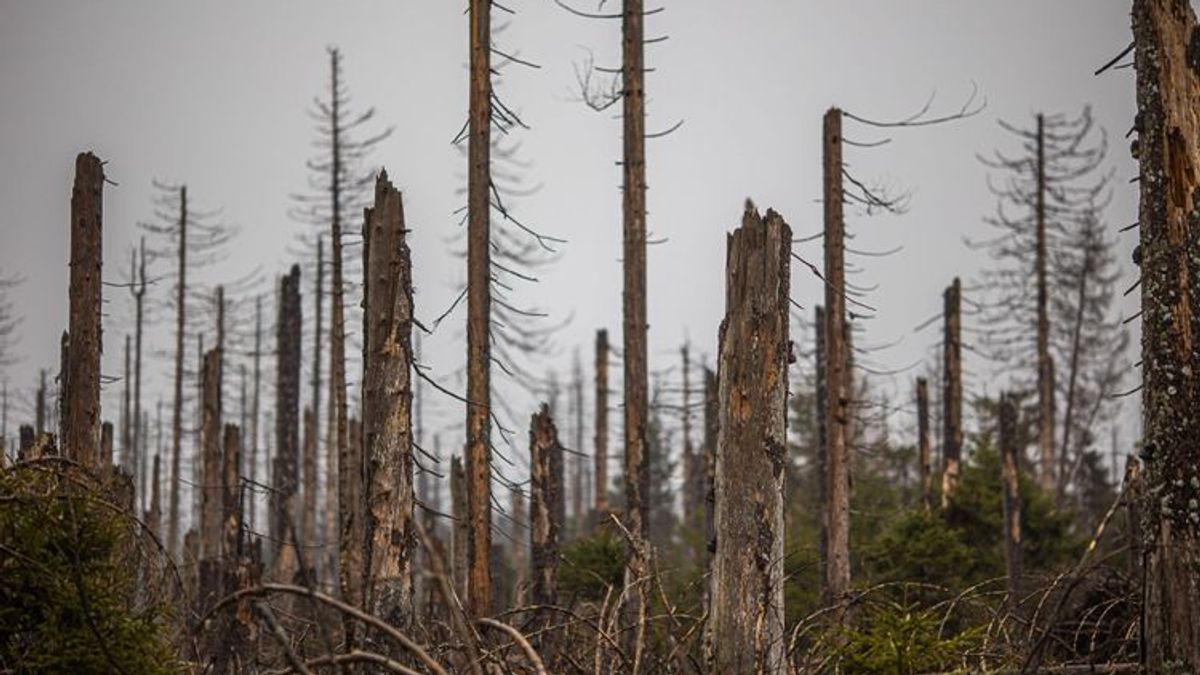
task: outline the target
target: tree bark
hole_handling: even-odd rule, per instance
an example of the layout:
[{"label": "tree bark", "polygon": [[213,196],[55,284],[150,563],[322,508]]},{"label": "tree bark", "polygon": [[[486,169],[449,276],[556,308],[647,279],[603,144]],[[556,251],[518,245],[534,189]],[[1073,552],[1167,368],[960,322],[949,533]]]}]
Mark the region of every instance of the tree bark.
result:
[{"label": "tree bark", "polygon": [[367,211],[363,234],[365,263],[364,322],[365,355],[364,370],[363,427],[368,476],[368,509],[367,532],[369,583],[367,593],[371,612],[398,627],[410,626],[413,616],[413,592],[412,567],[415,538],[413,527],[412,326],[413,320],[412,276],[401,194],[391,185],[384,171],[376,180],[374,208]]},{"label": "tree bark", "polygon": [[289,274],[282,279],[277,321],[276,350],[277,368],[275,430],[276,435],[271,516],[269,531],[272,547],[273,568],[277,579],[290,583],[296,572],[295,532],[296,498],[299,481],[299,454],[298,419],[299,407],[302,311],[300,291],[300,270],[298,265],[293,265]]},{"label": "tree bark", "polygon": [[100,469],[100,380],[102,288],[102,194],[105,177],[101,160],[91,153],[81,153],[76,158],[75,177],[71,201],[69,300],[69,321],[70,347],[66,369],[69,389],[64,418],[63,453],[68,457],[91,469]]},{"label": "tree bark", "polygon": [[784,488],[787,460],[786,404],[791,346],[788,333],[789,313],[791,230],[778,214],[769,210],[763,218],[748,204],[741,226],[730,236],[727,251],[726,312],[720,333],[720,431],[716,461],[715,492],[716,546],[711,579],[711,605],[706,638],[706,656],[711,673],[787,673],[784,627]]},{"label": "tree bark", "polygon": [[[629,633],[640,647],[646,616],[644,580],[647,572],[646,530],[649,518],[648,503],[650,475],[647,448],[648,393],[646,231],[644,37],[644,0],[624,0],[622,16],[623,146],[623,333],[625,458],[624,469],[625,507],[622,518],[630,537],[625,572],[625,585],[636,590],[625,604],[627,620],[639,627]],[[640,650],[631,650],[633,675],[640,671]]]},{"label": "tree bark", "polygon": [[136,465],[132,445],[131,414],[131,393],[130,389],[131,381],[131,336],[126,333],[123,348],[124,365],[122,382],[121,439],[120,466],[132,476],[136,476]]},{"label": "tree bark", "polygon": [[101,437],[99,455],[99,466],[107,468],[113,468],[113,426],[111,422],[103,422],[101,425]]},{"label": "tree bark", "polygon": [[[261,370],[262,342],[262,310],[261,296],[255,298],[255,325],[253,367],[253,389],[250,430],[248,473],[251,485],[257,484],[257,471],[259,460],[259,447],[260,439],[259,432],[260,410]],[[250,531],[256,531],[256,517],[257,507],[255,499],[251,499],[248,505],[248,515],[249,527]]]},{"label": "tree bark", "polygon": [[1021,578],[1023,573],[1022,554],[1021,509],[1019,490],[1019,481],[1017,429],[1017,407],[1015,399],[1011,394],[1003,393],[1000,398],[999,437],[1002,465],[1003,498],[1005,555],[1008,599],[1010,607],[1015,608],[1019,605],[1021,597]]},{"label": "tree bark", "polygon": [[606,329],[599,329],[596,334],[595,349],[595,428],[594,432],[595,452],[594,460],[595,472],[595,516],[598,523],[606,519],[609,510],[608,495],[608,370],[609,350],[608,333]]},{"label": "tree bark", "polygon": [[[315,415],[311,407],[304,407],[302,428],[301,493],[300,543],[311,550],[316,550],[316,519],[317,475],[317,435]],[[317,561],[307,561],[311,564]]]},{"label": "tree bark", "polygon": [[[530,486],[531,604],[552,606],[558,604],[559,538],[560,522],[559,517],[563,500],[563,449],[558,439],[557,432],[547,404],[542,404],[540,411],[532,416],[530,427]],[[541,627],[548,625],[550,616],[543,611],[538,613],[537,624]]]},{"label": "tree bark", "polygon": [[943,402],[944,410],[942,498],[942,507],[946,507],[957,487],[959,474],[963,439],[962,422],[961,335],[961,285],[957,276],[944,293],[943,377]]},{"label": "tree bark", "polygon": [[150,488],[150,493],[148,513],[146,517],[149,529],[152,535],[157,538],[161,537],[161,498],[160,475],[160,455],[156,453],[153,460],[152,482]]},{"label": "tree bark", "polygon": [[818,558],[817,563],[822,603],[826,605],[830,603],[828,579],[829,533],[829,504],[828,421],[829,398],[827,373],[826,320],[825,308],[821,305],[817,305],[814,310],[815,330],[815,395],[816,433],[817,437],[816,460],[818,479],[818,504],[820,504],[818,547]]},{"label": "tree bark", "polygon": [[457,456],[452,456],[451,461],[450,481],[452,521],[452,567],[455,590],[461,601],[467,598],[469,531],[466,490],[466,479],[462,460]]},{"label": "tree bark", "polygon": [[844,243],[842,133],[842,111],[833,107],[824,116],[824,172],[825,330],[826,431],[828,542],[826,573],[826,597],[830,603],[842,603],[849,590],[851,574],[849,555],[849,506],[850,500],[848,434],[852,414],[847,372],[849,357],[846,341]]},{"label": "tree bark", "polygon": [[1196,474],[1200,451],[1195,441],[1200,434],[1200,290],[1193,285],[1200,276],[1197,242],[1200,237],[1200,171],[1200,123],[1195,114],[1200,107],[1200,35],[1191,5],[1177,0],[1134,0],[1132,14],[1138,106],[1136,152],[1140,166],[1139,244],[1142,295],[1143,451],[1146,490],[1141,510],[1145,559],[1142,631],[1145,667],[1153,673],[1169,670],[1200,672],[1200,588],[1195,581],[1200,564],[1200,481]]},{"label": "tree bark", "polygon": [[135,277],[134,270],[131,270],[132,291],[135,302],[134,381],[133,405],[134,417],[139,425],[134,432],[133,444],[138,457],[138,492],[143,508],[147,508],[147,472],[148,440],[141,427],[142,420],[146,418],[142,408],[142,400],[141,393],[144,315],[144,298],[147,284],[145,270],[145,242],[143,237],[139,243],[139,254]]},{"label": "tree bark", "polygon": [[916,390],[918,417],[918,442],[919,464],[922,505],[926,512],[931,512],[933,502],[931,462],[929,405],[927,379],[923,377],[917,378]]},{"label": "tree bark", "polygon": [[1049,351],[1049,334],[1045,205],[1046,180],[1045,169],[1044,116],[1038,113],[1037,118],[1035,169],[1036,192],[1035,197],[1035,260],[1037,351],[1039,423],[1038,427],[1039,467],[1039,481],[1048,494],[1054,494],[1056,484],[1054,454],[1054,393],[1052,369]]},{"label": "tree bark", "polygon": [[173,384],[174,392],[172,416],[172,444],[170,490],[168,510],[168,530],[167,541],[168,551],[174,560],[179,561],[178,554],[180,526],[182,427],[184,344],[185,340],[187,265],[187,238],[188,226],[187,187],[180,186],[180,207],[178,231],[178,261],[176,293],[176,331]]},{"label": "tree bark", "polygon": [[204,355],[202,377],[202,469],[201,482],[198,487],[201,491],[201,519],[198,531],[199,536],[200,555],[203,560],[217,559],[220,555],[222,545],[223,483],[223,459],[221,447],[221,420],[222,416],[220,392],[221,382],[219,350],[212,350]]},{"label": "tree bark", "polygon": [[492,614],[492,576],[490,564],[491,547],[490,348],[491,267],[490,262],[490,148],[492,108],[490,25],[491,0],[470,0],[470,55],[468,204],[467,373],[466,457],[468,522],[470,535],[468,601],[469,612],[478,618]]}]

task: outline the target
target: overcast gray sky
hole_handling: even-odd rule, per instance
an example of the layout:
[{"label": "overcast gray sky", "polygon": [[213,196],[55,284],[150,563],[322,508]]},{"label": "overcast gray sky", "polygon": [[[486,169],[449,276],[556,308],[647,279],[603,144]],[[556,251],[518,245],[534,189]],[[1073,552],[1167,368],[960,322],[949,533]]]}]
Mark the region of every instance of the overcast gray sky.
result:
[{"label": "overcast gray sky", "polygon": [[[927,355],[939,332],[912,333],[915,325],[940,309],[942,288],[956,275],[972,279],[986,260],[963,245],[963,238],[987,233],[980,219],[994,209],[976,153],[1013,145],[996,118],[1026,124],[1035,111],[1076,113],[1088,103],[1112,139],[1116,194],[1106,219],[1114,229],[1135,220],[1135,168],[1122,137],[1134,117],[1133,71],[1091,74],[1129,42],[1128,3],[1108,0],[850,0],[838,2],[763,0],[665,0],[666,11],[647,19],[647,34],[671,39],[648,47],[649,131],[686,120],[679,132],[648,142],[649,222],[653,235],[668,240],[649,249],[649,306],[652,367],[673,366],[685,337],[711,358],[723,309],[725,233],[737,225],[745,197],[782,213],[799,237],[820,227],[821,115],[832,104],[875,119],[907,116],[936,91],[935,109],[954,110],[977,84],[989,104],[983,114],[950,126],[898,132],[886,148],[847,151],[854,173],[912,190],[911,208],[904,216],[850,217],[858,248],[905,248],[890,258],[866,260],[861,282],[880,284],[869,301],[881,311],[865,328],[869,343],[901,342],[873,357],[880,367],[899,368]],[[235,277],[260,265],[270,274],[286,269],[292,235],[302,227],[288,219],[289,194],[303,190],[314,131],[305,106],[327,86],[327,45],[343,49],[346,81],[359,106],[374,105],[395,131],[374,156],[404,192],[421,318],[433,318],[449,304],[465,272],[445,242],[456,230],[463,161],[450,142],[465,118],[467,21],[462,2],[419,0],[322,2],[0,1],[0,272],[26,278],[14,299],[24,321],[17,362],[3,374],[12,388],[29,390],[40,367],[53,369],[66,316],[69,196],[74,155],[90,148],[107,162],[107,175],[120,185],[105,190],[105,277],[118,281],[139,221],[151,218],[152,178],[188,183],[193,198],[242,228],[228,259],[207,280]],[[507,70],[501,93],[533,129],[522,134],[530,179],[545,186],[518,206],[522,219],[565,240],[560,261],[520,294],[528,303],[574,319],[557,339],[563,350],[545,363],[567,371],[572,348],[581,345],[589,365],[593,330],[606,326],[620,344],[620,124],[609,114],[595,114],[573,100],[573,64],[593,48],[601,65],[618,65],[619,22],[587,21],[567,14],[548,0],[511,0],[518,12],[497,44],[543,66]],[[130,302],[122,289],[107,289],[106,373],[118,376]],[[426,342],[428,358],[443,375],[462,364],[461,312]],[[797,266],[793,296],[809,313],[823,293],[818,281]],[[442,400],[433,424],[458,427],[462,406]],[[907,401],[911,371],[879,385]],[[163,392],[165,360],[158,360],[147,405]],[[1127,277],[1134,235],[1124,235],[1120,260]],[[979,364],[968,363],[977,394],[988,382]],[[809,259],[820,260],[819,242],[797,247]],[[877,133],[850,128],[847,136],[870,141]],[[118,416],[110,390],[108,418]]]}]

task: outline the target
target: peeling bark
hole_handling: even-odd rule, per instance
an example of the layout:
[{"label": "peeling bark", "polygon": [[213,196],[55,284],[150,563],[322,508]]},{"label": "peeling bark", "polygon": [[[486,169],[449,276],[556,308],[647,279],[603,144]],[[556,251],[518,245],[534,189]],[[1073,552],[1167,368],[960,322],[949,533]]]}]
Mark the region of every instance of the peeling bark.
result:
[{"label": "peeling bark", "polygon": [[[563,450],[547,405],[543,404],[538,412],[532,416],[530,426],[530,503],[531,587],[530,600],[533,605],[558,605],[559,536],[563,498]],[[544,627],[549,624],[550,615],[543,611],[538,614],[537,624]]]},{"label": "peeling bark", "polygon": [[788,334],[791,230],[778,214],[769,210],[763,218],[748,204],[741,226],[728,239],[726,280],[726,312],[720,335],[720,430],[716,457],[715,490],[716,547],[711,574],[711,604],[705,643],[706,658],[711,673],[787,673],[784,624],[784,487],[787,459],[786,403],[791,345]]},{"label": "peeling bark", "polygon": [[81,153],[76,157],[75,178],[71,201],[69,298],[69,319],[70,349],[67,356],[66,371],[69,391],[64,412],[62,445],[65,456],[91,469],[100,469],[100,360],[102,352],[101,320],[102,302],[102,193],[105,177],[101,160],[91,153]]}]

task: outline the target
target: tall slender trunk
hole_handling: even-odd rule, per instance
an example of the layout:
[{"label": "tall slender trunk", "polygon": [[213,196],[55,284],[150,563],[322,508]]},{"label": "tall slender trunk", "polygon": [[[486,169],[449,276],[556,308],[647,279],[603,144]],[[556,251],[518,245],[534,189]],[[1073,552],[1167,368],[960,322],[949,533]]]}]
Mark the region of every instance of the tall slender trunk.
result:
[{"label": "tall slender trunk", "polygon": [[1069,468],[1072,429],[1076,407],[1076,397],[1082,347],[1083,322],[1085,317],[1087,285],[1091,269],[1091,252],[1086,246],[1082,253],[1084,257],[1077,288],[1075,315],[1073,319],[1071,350],[1069,360],[1068,383],[1066,397],[1062,436],[1059,452],[1057,494],[1061,504],[1065,494],[1070,473]]},{"label": "tall slender trunk", "polygon": [[598,523],[606,518],[609,509],[608,498],[608,372],[609,346],[607,329],[599,329],[596,334],[594,370],[595,374],[595,396],[594,463],[595,493],[594,497],[596,516]]},{"label": "tall slender trunk", "polygon": [[452,561],[453,579],[457,596],[464,601],[467,595],[468,571],[469,525],[468,521],[465,471],[461,459],[457,456],[452,456],[450,466],[450,483],[452,520],[451,527]]},{"label": "tall slender trunk", "polygon": [[276,436],[271,517],[269,531],[273,552],[272,558],[276,578],[289,583],[296,571],[295,534],[293,530],[296,512],[296,496],[299,480],[299,449],[298,426],[300,383],[301,325],[300,268],[294,264],[289,274],[282,279],[277,322],[276,358],[277,364],[275,430]]},{"label": "tall slender trunk", "polygon": [[62,446],[64,455],[91,469],[101,469],[98,455],[100,438],[100,381],[102,286],[101,276],[103,227],[102,218],[102,194],[105,178],[102,163],[92,152],[77,155],[71,204],[69,298],[69,324],[70,346],[67,365],[69,392],[66,405]]},{"label": "tall slender trunk", "polygon": [[573,449],[576,454],[572,454],[570,461],[572,468],[571,472],[572,482],[572,511],[576,536],[581,536],[585,528],[586,512],[584,494],[584,479],[583,475],[586,458],[584,454],[584,390],[583,373],[578,352],[576,350],[573,370],[572,387],[574,445]]},{"label": "tall slender trunk", "polygon": [[930,438],[930,429],[928,387],[926,377],[917,378],[916,390],[918,417],[918,446],[921,493],[922,505],[926,512],[930,512],[933,504]]},{"label": "tall slender trunk", "polygon": [[1011,608],[1015,608],[1019,605],[1021,594],[1022,559],[1021,536],[1021,508],[1019,492],[1018,444],[1016,436],[1017,416],[1017,408],[1015,398],[1011,394],[1003,393],[1000,398],[999,436],[1002,464],[1002,471],[1005,553],[1008,599]]},{"label": "tall slender trunk", "polygon": [[943,448],[942,507],[946,507],[957,487],[963,442],[962,419],[961,327],[961,285],[957,276],[944,293],[943,377]]},{"label": "tall slender trunk", "polygon": [[828,430],[828,408],[829,394],[827,384],[826,314],[824,306],[818,305],[814,308],[815,334],[814,340],[815,398],[816,432],[817,439],[816,456],[818,504],[820,504],[818,545],[818,558],[817,562],[822,602],[827,605],[831,601],[828,594],[829,518],[829,510],[827,506],[829,497]]},{"label": "tall slender trunk", "polygon": [[[704,565],[706,574],[711,574],[713,555],[716,549],[715,499],[715,481],[716,459],[720,421],[719,390],[718,375],[706,367],[704,371],[704,428],[703,451],[700,474],[703,505]],[[702,590],[702,602],[706,613],[711,610],[711,589],[709,584],[704,584]]]},{"label": "tall slender trunk", "polygon": [[220,554],[222,537],[223,483],[221,441],[221,412],[219,351],[214,349],[205,354],[203,361],[202,378],[202,423],[201,427],[202,443],[202,476],[198,488],[201,492],[201,517],[198,532],[200,539],[200,554],[203,559],[216,559]]},{"label": "tall slender trunk", "polygon": [[787,460],[786,404],[791,346],[788,333],[789,313],[791,230],[778,214],[769,210],[763,218],[748,204],[741,226],[728,239],[726,277],[726,314],[720,330],[720,433],[716,460],[715,493],[716,546],[711,577],[711,605],[705,643],[706,660],[712,673],[788,673],[784,629],[784,488]]},{"label": "tall slender trunk", "polygon": [[413,316],[412,275],[401,195],[381,172],[376,181],[374,207],[367,210],[364,226],[364,356],[363,436],[367,463],[367,517],[368,605],[370,612],[403,629],[411,624],[414,612],[412,571],[415,536],[413,524],[412,331]]},{"label": "tall slender trunk", "polygon": [[153,463],[152,481],[150,485],[151,493],[149,499],[149,505],[146,518],[150,532],[157,538],[161,536],[161,497],[160,474],[160,457],[159,453],[155,453]]},{"label": "tall slender trunk", "polygon": [[123,470],[128,472],[136,481],[136,466],[132,443],[131,414],[131,336],[126,333],[123,352],[124,362],[122,385],[121,432],[121,442],[120,465]]},{"label": "tall slender trunk", "polygon": [[38,436],[44,433],[46,428],[46,384],[45,369],[39,370],[39,386],[36,393],[35,410],[35,431]]},{"label": "tall slender trunk", "polygon": [[139,426],[134,432],[133,445],[138,455],[138,490],[143,510],[147,508],[147,482],[148,442],[140,426],[141,422],[146,416],[142,408],[141,388],[142,384],[143,329],[144,323],[144,298],[146,290],[145,249],[145,241],[143,237],[139,243],[139,252],[135,281],[133,269],[131,272],[131,284],[134,284],[135,316],[134,365],[134,379],[133,408],[135,420],[139,421]]},{"label": "tall slender trunk", "polygon": [[1144,431],[1145,483],[1141,512],[1145,560],[1142,630],[1144,664],[1149,672],[1200,672],[1200,591],[1195,574],[1200,565],[1200,489],[1195,470],[1200,461],[1200,415],[1200,352],[1196,349],[1200,336],[1200,259],[1196,254],[1200,225],[1200,165],[1200,124],[1195,113],[1200,107],[1200,76],[1197,72],[1197,20],[1190,4],[1173,0],[1133,0],[1132,20],[1137,78],[1137,117],[1140,203],[1139,207],[1142,320],[1143,424]]},{"label": "tall slender trunk", "polygon": [[182,425],[183,390],[186,307],[188,210],[187,205],[187,186],[180,186],[180,207],[178,231],[178,260],[176,296],[176,333],[173,382],[174,394],[172,410],[172,435],[167,547],[172,559],[179,560],[180,528]]},{"label": "tall slender trunk", "polygon": [[1048,493],[1052,493],[1056,484],[1053,440],[1054,430],[1054,393],[1052,367],[1049,351],[1049,330],[1047,274],[1046,212],[1045,203],[1046,183],[1043,115],[1037,114],[1035,174],[1036,187],[1035,204],[1035,224],[1036,230],[1035,257],[1037,352],[1039,420],[1038,424],[1039,474],[1040,483]]},{"label": "tall slender trunk", "polygon": [[690,356],[687,342],[680,349],[681,358],[682,378],[681,401],[681,420],[683,455],[682,460],[683,488],[682,492],[683,502],[683,513],[686,519],[693,519],[696,512],[696,507],[699,502],[695,482],[696,460],[691,435],[690,403],[691,399],[690,374]]},{"label": "tall slender trunk", "polygon": [[852,414],[848,370],[849,355],[846,343],[843,194],[842,125],[842,111],[833,107],[824,116],[824,198],[825,297],[826,401],[826,429],[828,541],[826,576],[827,599],[832,603],[841,603],[848,593],[851,575],[849,555],[849,506],[850,502],[848,432]]},{"label": "tall slender trunk", "polygon": [[[300,544],[315,552],[316,539],[317,442],[316,420],[312,408],[306,406],[302,414],[301,469],[301,483]],[[311,566],[316,560],[306,560]]]},{"label": "tall slender trunk", "polygon": [[[255,485],[258,479],[257,472],[259,457],[260,429],[259,431],[260,415],[261,367],[262,345],[262,299],[259,295],[255,300],[255,324],[253,366],[253,390],[251,410],[249,453],[248,471],[250,484]],[[255,532],[257,504],[252,497],[248,506],[248,517],[250,530]],[[252,490],[251,495],[257,493]]]},{"label": "tall slender trunk", "polygon": [[490,565],[491,538],[490,439],[490,195],[490,148],[492,109],[490,26],[491,0],[469,0],[470,52],[468,206],[467,375],[466,456],[468,519],[470,533],[468,601],[469,611],[478,617],[492,614],[492,577]]}]

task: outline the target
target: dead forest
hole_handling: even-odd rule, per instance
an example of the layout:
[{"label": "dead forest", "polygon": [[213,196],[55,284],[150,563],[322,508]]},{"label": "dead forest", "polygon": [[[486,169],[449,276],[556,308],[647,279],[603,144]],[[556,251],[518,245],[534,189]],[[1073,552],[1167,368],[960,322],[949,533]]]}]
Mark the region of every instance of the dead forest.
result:
[{"label": "dead forest", "polygon": [[[1129,77],[1136,112],[1127,129],[1104,129],[1089,104],[998,120],[1007,144],[978,153],[993,201],[980,208],[990,236],[964,242],[990,262],[971,276],[947,271],[942,296],[911,301],[941,311],[913,319],[913,331],[934,345],[921,362],[894,372],[878,366],[873,289],[856,274],[893,252],[863,250],[854,224],[940,195],[901,191],[866,174],[855,159],[907,134],[934,134],[991,114],[983,87],[960,101],[936,95],[910,117],[880,118],[832,105],[821,119],[793,119],[820,143],[821,185],[796,186],[820,198],[818,230],[747,198],[724,239],[723,299],[713,355],[686,341],[666,356],[650,345],[649,249],[657,242],[646,202],[653,141],[685,128],[647,124],[659,4],[554,0],[546,8],[579,23],[620,25],[619,64],[575,63],[571,104],[619,124],[619,224],[620,278],[598,280],[621,308],[586,344],[560,344],[564,321],[546,315],[528,289],[569,242],[522,218],[514,204],[533,195],[518,135],[534,133],[498,80],[537,76],[540,65],[504,40],[512,7],[488,0],[466,2],[468,106],[451,143],[462,163],[462,207],[441,224],[415,223],[404,211],[422,198],[372,155],[395,129],[351,87],[353,44],[329,48],[313,86],[308,184],[288,199],[303,235],[281,243],[290,263],[212,282],[208,271],[242,241],[203,186],[158,180],[137,225],[106,221],[105,201],[122,190],[90,147],[74,157],[67,250],[49,264],[67,278],[68,297],[39,299],[67,309],[55,363],[36,363],[36,382],[9,382],[25,325],[12,299],[27,289],[20,270],[0,270],[0,450],[0,673],[410,674],[1200,673],[1200,444],[1200,236],[1200,29],[1187,0],[1131,0],[1128,41],[1078,78]],[[428,254],[412,235],[421,227],[445,227],[464,281],[449,305],[427,303],[413,271]],[[422,356],[432,336],[457,331],[466,347],[449,373]],[[103,264],[114,228],[136,231],[119,269]],[[1110,206],[1115,193],[1136,193],[1137,222],[1114,222]],[[1130,152],[1138,169],[1131,181],[1111,169],[1110,156]],[[433,405],[455,411],[451,429],[429,422]],[[820,295],[797,294],[797,278],[818,280]],[[573,355],[568,373],[545,366],[565,352]],[[1137,314],[1122,316],[1120,298],[1141,298]],[[1118,238],[1137,240],[1131,261],[1119,255]],[[19,234],[5,228],[0,247],[21,246]],[[101,367],[116,352],[122,371]]]}]

